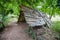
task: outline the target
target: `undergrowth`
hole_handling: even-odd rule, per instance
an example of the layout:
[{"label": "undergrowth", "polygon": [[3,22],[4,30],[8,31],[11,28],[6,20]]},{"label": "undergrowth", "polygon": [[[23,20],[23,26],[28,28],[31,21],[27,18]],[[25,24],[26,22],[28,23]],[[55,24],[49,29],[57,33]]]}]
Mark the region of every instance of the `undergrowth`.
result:
[{"label": "undergrowth", "polygon": [[50,27],[53,32],[55,32],[56,35],[55,36],[57,35],[56,39],[59,40],[60,40],[60,21],[56,21],[52,23],[54,24],[52,25],[54,26]]}]

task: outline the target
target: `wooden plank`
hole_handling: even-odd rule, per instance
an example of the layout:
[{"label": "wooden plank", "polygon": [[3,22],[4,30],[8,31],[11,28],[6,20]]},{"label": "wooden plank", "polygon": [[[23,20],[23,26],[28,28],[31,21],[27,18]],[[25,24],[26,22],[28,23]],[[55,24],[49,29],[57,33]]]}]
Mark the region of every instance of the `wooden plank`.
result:
[{"label": "wooden plank", "polygon": [[40,26],[45,24],[44,20],[41,18],[40,19],[36,18],[38,19],[26,17],[25,18],[28,24],[32,27],[36,26]]},{"label": "wooden plank", "polygon": [[46,22],[49,27],[51,25],[51,21],[48,17],[47,15],[42,12],[32,9],[30,9],[26,7],[22,6],[24,7],[21,7],[21,9],[24,13],[25,18],[27,23],[31,26],[35,26],[44,25]]}]

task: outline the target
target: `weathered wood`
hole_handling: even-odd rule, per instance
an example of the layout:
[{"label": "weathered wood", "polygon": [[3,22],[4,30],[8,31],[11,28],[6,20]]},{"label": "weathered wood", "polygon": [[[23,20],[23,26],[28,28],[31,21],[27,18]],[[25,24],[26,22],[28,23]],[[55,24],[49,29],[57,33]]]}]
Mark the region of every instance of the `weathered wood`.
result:
[{"label": "weathered wood", "polygon": [[25,22],[25,18],[23,12],[21,11],[18,19],[18,23],[23,22]]},{"label": "weathered wood", "polygon": [[[37,10],[33,9],[23,6],[21,8],[22,12],[23,11],[25,19],[27,23],[27,25],[28,23],[30,28],[31,26],[31,30],[34,32],[35,36],[35,40],[40,40],[38,39],[45,40],[55,40],[55,38],[54,38],[52,33],[50,33],[50,31],[49,30],[51,29],[47,28],[44,27],[47,26],[49,27],[51,25],[51,21],[46,14]],[[47,35],[46,34],[48,34],[48,38]],[[48,29],[49,29],[48,31],[47,29]],[[47,24],[48,25],[46,25],[46,24]],[[52,36],[51,37],[51,35],[52,35]]]},{"label": "weathered wood", "polygon": [[35,26],[39,26],[43,25],[47,23],[47,26],[50,26],[51,24],[51,22],[47,15],[42,12],[38,11],[37,10],[28,8],[24,6],[21,6],[21,10],[23,11],[25,18],[26,22],[30,25],[28,26],[34,27]]}]

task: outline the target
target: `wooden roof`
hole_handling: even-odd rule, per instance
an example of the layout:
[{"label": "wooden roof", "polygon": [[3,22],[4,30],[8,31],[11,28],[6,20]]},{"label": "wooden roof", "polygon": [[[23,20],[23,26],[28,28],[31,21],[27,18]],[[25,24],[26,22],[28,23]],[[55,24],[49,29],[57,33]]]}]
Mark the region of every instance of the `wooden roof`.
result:
[{"label": "wooden roof", "polygon": [[34,27],[35,26],[39,26],[43,25],[47,23],[48,27],[49,26],[51,25],[51,21],[50,20],[46,14],[37,10],[24,6],[20,6],[22,11],[23,11],[25,18],[26,22],[30,25],[28,26]]}]

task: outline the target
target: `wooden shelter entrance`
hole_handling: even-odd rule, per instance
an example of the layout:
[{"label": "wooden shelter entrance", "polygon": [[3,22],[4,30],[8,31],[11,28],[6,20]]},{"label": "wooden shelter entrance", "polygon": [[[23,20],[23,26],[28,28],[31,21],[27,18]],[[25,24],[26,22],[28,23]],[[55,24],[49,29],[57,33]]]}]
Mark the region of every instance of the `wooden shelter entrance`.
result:
[{"label": "wooden shelter entrance", "polygon": [[[22,6],[20,6],[21,7],[21,12],[19,18],[20,19],[19,22],[26,22],[29,26],[28,27],[29,27],[29,33],[31,36],[33,35],[35,37],[33,38],[34,40],[55,40],[55,38],[53,37],[53,34],[51,32],[48,27],[51,26],[51,20],[48,18],[48,16],[42,12],[39,11],[22,5]],[[46,38],[47,35],[49,36],[49,38]],[[46,34],[48,34],[46,35]],[[46,27],[47,26],[47,27]],[[32,33],[33,33],[33,34]],[[44,33],[44,34],[43,34]],[[50,33],[51,33],[51,34]],[[32,34],[32,35],[31,34]]]},{"label": "wooden shelter entrance", "polygon": [[19,18],[20,20],[19,19],[20,22],[23,21],[27,23],[28,25],[32,27],[37,26],[41,26],[47,24],[47,26],[50,26],[51,24],[51,22],[47,15],[42,12],[40,12],[31,8],[24,6],[20,6],[21,8],[21,10]]}]

